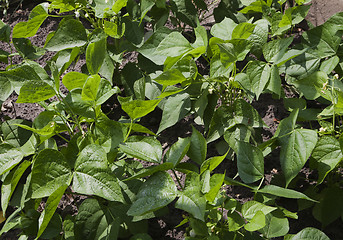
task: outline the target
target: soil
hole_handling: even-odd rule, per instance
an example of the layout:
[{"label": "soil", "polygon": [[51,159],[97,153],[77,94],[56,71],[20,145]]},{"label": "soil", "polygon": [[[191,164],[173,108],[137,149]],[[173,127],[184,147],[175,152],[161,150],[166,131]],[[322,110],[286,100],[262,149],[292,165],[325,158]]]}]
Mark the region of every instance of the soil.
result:
[{"label": "soil", "polygon": [[[288,113],[284,108],[282,100],[273,99],[268,93],[260,96],[258,101],[253,102],[253,106],[257,109],[260,115],[268,127],[262,130],[261,135],[264,141],[269,139],[275,132],[281,119],[287,117]],[[183,211],[174,208],[172,203],[169,207],[169,214],[163,217],[149,220],[149,234],[154,239],[183,239],[185,227],[175,228],[183,219],[182,217]],[[14,93],[1,105],[0,119],[3,121],[9,118],[13,119],[17,118],[24,119],[31,121],[44,109],[37,104],[16,104],[17,95]],[[195,124],[193,117],[187,117],[172,127],[162,132],[160,139],[165,151],[180,137],[185,137],[190,136],[192,130],[191,125],[195,126],[199,131],[203,132],[203,129]],[[264,184],[270,184],[271,181],[276,181],[280,176],[279,153],[275,151],[265,159],[265,180]],[[305,227],[310,226],[321,229],[320,223],[314,219],[310,210],[304,210],[299,213],[299,220],[290,219],[290,233],[296,233]],[[19,22],[27,20],[31,9],[37,4],[37,1],[10,10],[8,15],[3,18],[3,21],[12,27]],[[44,44],[46,36],[52,31],[56,30],[59,22],[58,18],[49,18],[44,23],[35,37],[30,38],[33,45],[40,46]],[[253,195],[248,189],[235,186],[228,186],[226,190],[228,195],[236,199],[242,203],[252,199]],[[59,211],[67,211],[72,214],[77,213],[77,207],[83,199],[82,197],[71,198],[65,194],[59,206]],[[343,239],[343,222],[338,220],[325,228],[325,233],[332,239]],[[147,126],[153,131],[157,131],[162,111],[157,109],[142,120],[142,125]],[[233,161],[226,160],[218,167],[217,171],[222,173],[226,170],[229,177],[234,177],[237,171],[236,166]],[[108,115],[115,120],[119,119],[118,114],[119,106],[117,101],[113,98],[104,104],[104,111],[109,112],[115,109],[116,115]],[[309,168],[305,167],[300,175],[305,179],[302,185],[299,184],[294,187],[300,190],[307,184],[311,184],[308,180],[308,176],[315,173],[311,172]],[[291,211],[297,212],[297,202],[292,200],[283,199],[278,203]],[[217,149],[218,141],[209,145],[208,153],[208,157],[214,156],[218,155]],[[54,55],[48,51],[45,55],[35,61],[43,65]],[[17,239],[17,231],[12,231],[1,237],[1,239]],[[126,55],[125,63],[130,62],[135,62],[135,54]],[[325,1],[314,1],[313,7],[322,9],[320,4],[326,4]],[[214,18],[208,18],[204,25],[209,26],[214,22]],[[8,51],[10,46],[0,43],[0,48]],[[21,62],[20,57],[16,57],[12,60],[15,64]],[[73,67],[74,72],[81,68],[81,63]],[[0,63],[0,69],[4,70],[6,66]],[[323,20],[319,20],[313,24],[318,25]],[[337,7],[333,3],[329,9]],[[311,9],[310,15],[316,11]],[[327,14],[322,18],[327,20]],[[206,69],[200,69],[199,71],[206,71]]]}]

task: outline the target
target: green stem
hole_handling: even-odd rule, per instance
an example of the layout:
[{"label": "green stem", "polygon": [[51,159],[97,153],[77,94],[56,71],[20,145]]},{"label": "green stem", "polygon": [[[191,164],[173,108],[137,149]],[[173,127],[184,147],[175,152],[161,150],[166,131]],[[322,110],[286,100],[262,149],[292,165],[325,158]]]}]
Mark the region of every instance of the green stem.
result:
[{"label": "green stem", "polygon": [[181,189],[184,190],[184,188],[181,183],[174,169],[172,169],[172,171]]},{"label": "green stem", "polygon": [[69,140],[68,140],[58,133],[57,132],[57,136],[58,136],[68,143],[69,143]]},{"label": "green stem", "polygon": [[133,120],[131,118],[130,126],[126,136],[123,142],[127,142],[126,141],[128,138],[131,132],[133,124]]}]

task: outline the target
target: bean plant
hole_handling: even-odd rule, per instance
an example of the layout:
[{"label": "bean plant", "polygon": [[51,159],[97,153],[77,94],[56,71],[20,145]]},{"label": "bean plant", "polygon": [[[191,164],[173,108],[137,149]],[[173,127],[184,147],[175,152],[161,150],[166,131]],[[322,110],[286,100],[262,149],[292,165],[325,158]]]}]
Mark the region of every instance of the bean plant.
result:
[{"label": "bean plant", "polygon": [[[269,239],[280,237],[290,240],[305,239],[329,239],[324,228],[343,216],[343,194],[340,168],[343,148],[342,126],[343,102],[343,59],[341,55],[343,26],[343,14],[339,12],[322,25],[315,27],[311,25],[299,36],[295,30],[304,22],[310,7],[310,0],[253,0],[217,1],[212,14],[208,15],[210,6],[203,0],[140,0],[53,0],[34,6],[27,21],[18,23],[14,28],[0,21],[0,41],[15,48],[15,52],[1,51],[0,60],[6,64],[6,69],[0,72],[0,100],[5,101],[14,91],[18,96],[17,103],[37,103],[45,109],[31,122],[19,119],[6,120],[1,125],[0,164],[2,215],[6,220],[0,232],[0,236],[13,229],[21,229],[20,239],[153,239],[148,234],[148,219],[165,215],[169,205],[184,211],[184,220],[176,227],[185,226],[185,239]],[[260,130],[268,127],[251,103],[259,100],[262,94],[282,100],[290,116],[280,120],[275,134],[267,141],[262,140]],[[290,233],[289,218],[298,220],[298,212],[292,212],[279,204],[281,198],[298,200],[298,211],[311,208],[313,215],[322,225],[324,231],[310,227]],[[192,132],[186,137],[180,138],[164,152],[161,135],[186,117],[194,118]],[[55,18],[59,23],[57,29],[47,35],[43,48],[33,45],[30,40],[46,20]],[[281,167],[279,180],[265,185],[265,159],[274,152]],[[304,192],[296,190],[300,172],[306,164],[318,175]],[[84,198],[73,216],[59,207],[60,200],[77,196]],[[243,203],[232,197],[226,186],[237,186],[250,190],[254,198]],[[156,131],[152,131],[143,120],[158,109],[163,113]],[[235,166],[236,176],[232,178],[218,167],[222,162],[230,162]],[[115,108],[118,118],[113,119],[103,106],[110,101],[116,101],[121,109]],[[47,52],[53,52],[54,56],[43,66],[34,61]],[[214,143],[221,144],[223,150],[212,156],[207,148]],[[215,22],[209,28],[204,26],[204,16],[213,17]],[[123,64],[127,54],[135,54],[137,61]],[[13,64],[13,55],[20,55],[21,63]],[[290,98],[284,93],[292,89],[294,97]],[[72,66],[84,63],[79,72]],[[313,108],[313,101],[321,108]],[[200,69],[201,62],[206,69]]]}]

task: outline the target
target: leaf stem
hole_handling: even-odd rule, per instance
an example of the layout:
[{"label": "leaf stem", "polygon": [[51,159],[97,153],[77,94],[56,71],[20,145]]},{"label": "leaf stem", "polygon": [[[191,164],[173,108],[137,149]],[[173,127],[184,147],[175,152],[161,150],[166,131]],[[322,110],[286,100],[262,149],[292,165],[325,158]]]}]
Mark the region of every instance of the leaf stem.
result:
[{"label": "leaf stem", "polygon": [[177,175],[174,169],[172,169],[172,171],[178,183],[178,184],[182,190],[183,192],[184,188],[181,183],[180,180]]}]

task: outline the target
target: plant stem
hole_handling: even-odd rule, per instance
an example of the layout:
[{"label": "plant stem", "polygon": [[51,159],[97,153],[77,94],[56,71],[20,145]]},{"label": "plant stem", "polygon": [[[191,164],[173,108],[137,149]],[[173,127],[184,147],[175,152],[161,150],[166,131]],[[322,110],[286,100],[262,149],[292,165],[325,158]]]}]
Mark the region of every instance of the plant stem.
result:
[{"label": "plant stem", "polygon": [[174,169],[172,169],[172,171],[181,189],[184,190],[184,188],[181,183]]}]

